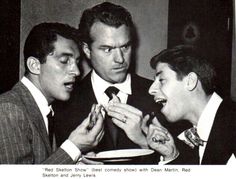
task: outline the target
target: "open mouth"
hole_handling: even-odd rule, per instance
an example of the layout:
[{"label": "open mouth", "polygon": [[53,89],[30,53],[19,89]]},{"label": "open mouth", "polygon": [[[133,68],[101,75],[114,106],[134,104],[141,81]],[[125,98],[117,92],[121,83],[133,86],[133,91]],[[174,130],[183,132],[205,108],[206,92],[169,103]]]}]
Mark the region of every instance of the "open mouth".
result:
[{"label": "open mouth", "polygon": [[155,99],[155,101],[159,106],[160,104],[161,108],[165,106],[167,102],[167,100],[163,98],[159,98]]},{"label": "open mouth", "polygon": [[74,82],[67,82],[63,84],[65,85],[65,87],[70,90],[74,90],[73,89]]}]

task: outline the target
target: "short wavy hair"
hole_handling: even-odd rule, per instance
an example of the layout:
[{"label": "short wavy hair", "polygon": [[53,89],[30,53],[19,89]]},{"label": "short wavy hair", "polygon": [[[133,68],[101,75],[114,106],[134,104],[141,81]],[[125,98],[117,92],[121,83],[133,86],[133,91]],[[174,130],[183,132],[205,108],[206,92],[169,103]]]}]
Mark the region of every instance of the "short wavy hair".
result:
[{"label": "short wavy hair", "polygon": [[26,61],[31,56],[37,58],[40,62],[41,63],[45,63],[46,59],[45,57],[54,50],[54,43],[57,39],[57,35],[59,35],[65,38],[72,40],[77,44],[79,49],[80,39],[78,31],[78,30],[66,24],[58,23],[48,23],[44,22],[46,23],[41,23],[33,27],[28,36],[25,42],[24,49],[23,54],[24,52],[24,56],[25,68],[27,74],[29,72]]},{"label": "short wavy hair", "polygon": [[93,7],[85,10],[82,15],[79,25],[79,30],[82,36],[82,41],[86,43],[90,46],[93,41],[90,36],[90,32],[92,25],[96,22],[101,22],[107,25],[115,27],[119,27],[124,24],[130,29],[131,40],[133,39],[134,33],[134,25],[133,23],[131,14],[123,7],[109,2],[104,2]]},{"label": "short wavy hair", "polygon": [[214,91],[216,87],[216,73],[214,67],[198,52],[194,46],[188,45],[179,45],[172,48],[163,50],[158,54],[153,57],[152,58],[150,62],[151,68],[155,69],[157,64],[160,63],[167,63],[170,68],[177,73],[177,80],[181,80],[191,72],[193,72],[197,74],[199,79],[206,94],[212,94]]}]

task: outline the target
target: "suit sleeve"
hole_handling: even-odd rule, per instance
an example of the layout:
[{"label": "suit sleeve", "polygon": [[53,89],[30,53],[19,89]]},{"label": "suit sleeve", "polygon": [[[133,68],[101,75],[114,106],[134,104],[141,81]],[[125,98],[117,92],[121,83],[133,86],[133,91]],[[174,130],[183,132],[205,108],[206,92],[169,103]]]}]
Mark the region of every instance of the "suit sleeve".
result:
[{"label": "suit sleeve", "polygon": [[[44,145],[43,146],[40,137],[36,133],[30,124],[25,113],[22,108],[14,104],[10,103],[2,103],[0,106],[0,164],[34,164],[38,163],[53,164],[69,164],[73,163],[72,159],[69,156],[64,150],[60,148],[54,153],[48,157],[48,155]],[[40,145],[33,145],[34,142]]]},{"label": "suit sleeve", "polygon": [[29,163],[33,163],[32,151],[30,142],[32,141],[28,140],[27,131],[29,131],[29,126],[26,122],[25,117],[23,111],[20,110],[19,107],[10,103],[3,103],[0,107],[0,145],[1,143],[0,152],[0,163],[5,164]]}]

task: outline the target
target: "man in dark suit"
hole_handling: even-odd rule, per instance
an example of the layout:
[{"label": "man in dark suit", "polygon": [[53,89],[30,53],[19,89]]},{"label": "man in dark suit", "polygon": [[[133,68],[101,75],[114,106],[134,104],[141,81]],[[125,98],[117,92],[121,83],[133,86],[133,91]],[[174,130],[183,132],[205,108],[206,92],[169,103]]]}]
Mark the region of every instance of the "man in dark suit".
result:
[{"label": "man in dark suit", "polygon": [[29,34],[26,40],[24,48],[25,65],[26,69],[25,76],[11,90],[0,96],[0,162],[2,164],[71,164],[77,162],[81,157],[81,153],[87,151],[96,145],[103,136],[103,116],[98,112],[97,122],[91,130],[87,129],[89,122],[89,117],[69,135],[67,140],[56,150],[55,137],[53,141],[53,133],[49,119],[52,119],[47,115],[52,112],[51,104],[55,99],[60,100],[68,100],[76,78],[80,73],[77,64],[79,53],[77,42],[78,38],[76,34],[76,30],[66,25],[57,23],[42,23],[34,27]]},{"label": "man in dark suit", "polygon": [[131,58],[135,42],[134,25],[130,14],[124,7],[107,2],[97,5],[90,9],[85,10],[82,15],[79,26],[79,30],[82,35],[82,50],[87,59],[92,66],[92,71],[80,82],[76,86],[72,93],[71,99],[65,103],[57,104],[57,119],[58,123],[57,130],[57,139],[59,143],[63,141],[75,127],[83,121],[81,119],[88,115],[90,107],[94,103],[102,104],[106,108],[110,98],[105,94],[105,90],[110,86],[116,87],[119,91],[117,95],[121,103],[117,106],[118,113],[109,114],[117,132],[115,145],[111,138],[111,134],[106,129],[103,139],[96,148],[96,152],[107,150],[118,149],[141,148],[148,148],[146,139],[140,127],[144,116],[152,111],[152,109],[156,109],[155,105],[151,97],[147,92],[152,82],[135,74],[131,73]]},{"label": "man in dark suit", "polygon": [[173,48],[164,50],[151,59],[151,65],[156,71],[155,80],[149,90],[149,93],[154,96],[154,101],[162,105],[161,111],[166,117],[169,122],[175,122],[181,120],[187,120],[192,124],[192,128],[182,133],[177,137],[185,142],[179,145],[182,142],[174,141],[170,133],[156,120],[150,125],[147,136],[148,144],[154,149],[162,153],[164,162],[172,164],[225,164],[233,162],[235,163],[236,149],[236,104],[229,99],[222,99],[215,91],[215,83],[216,75],[213,67],[201,56],[197,52],[192,46],[181,45]]}]

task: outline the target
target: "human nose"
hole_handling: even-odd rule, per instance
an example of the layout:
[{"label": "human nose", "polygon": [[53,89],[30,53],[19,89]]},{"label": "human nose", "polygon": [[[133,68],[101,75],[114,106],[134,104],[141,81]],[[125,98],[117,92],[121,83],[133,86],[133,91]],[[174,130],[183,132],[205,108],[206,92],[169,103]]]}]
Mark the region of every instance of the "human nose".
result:
[{"label": "human nose", "polygon": [[75,76],[79,76],[80,75],[80,71],[76,62],[75,62],[71,64],[70,70],[70,74],[73,74]]},{"label": "human nose", "polygon": [[124,55],[121,49],[119,48],[116,49],[116,54],[115,61],[118,63],[123,63],[124,61]]},{"label": "human nose", "polygon": [[148,93],[149,91],[149,94],[154,96],[159,90],[159,86],[157,81],[155,80],[150,87]]}]

